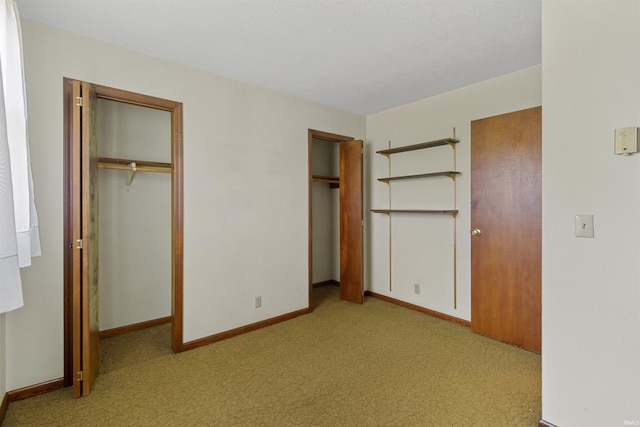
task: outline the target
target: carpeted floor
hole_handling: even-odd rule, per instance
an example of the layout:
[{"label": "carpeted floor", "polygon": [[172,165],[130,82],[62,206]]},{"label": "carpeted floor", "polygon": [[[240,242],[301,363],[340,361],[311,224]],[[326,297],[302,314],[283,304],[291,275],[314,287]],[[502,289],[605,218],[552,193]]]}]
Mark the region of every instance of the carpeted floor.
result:
[{"label": "carpeted floor", "polygon": [[181,354],[171,354],[168,325],[102,340],[103,362],[101,372],[91,396],[73,400],[70,389],[64,389],[10,404],[2,426],[469,426],[536,426],[541,416],[541,380],[539,355],[474,334],[467,328],[368,297],[361,306],[339,301],[337,287],[327,286],[314,290],[315,312],[299,318]]}]

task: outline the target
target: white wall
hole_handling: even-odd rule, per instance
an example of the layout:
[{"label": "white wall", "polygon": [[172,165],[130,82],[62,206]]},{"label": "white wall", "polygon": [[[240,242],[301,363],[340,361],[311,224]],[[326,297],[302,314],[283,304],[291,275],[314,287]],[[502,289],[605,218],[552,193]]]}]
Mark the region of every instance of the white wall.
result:
[{"label": "white wall", "polygon": [[314,182],[312,185],[312,277],[312,283],[317,283],[333,279],[332,274],[332,244],[331,221],[331,194],[327,183]]},{"label": "white wall", "polygon": [[[155,319],[171,315],[171,174],[161,173],[137,172],[129,186],[130,171],[99,169],[99,315],[100,331]],[[171,163],[171,116],[169,112],[107,100],[99,99],[97,108],[99,153],[101,157],[119,158]]]},{"label": "white wall", "polygon": [[[558,426],[623,426],[625,421],[640,423],[640,221],[640,154],[626,157],[613,155],[613,134],[615,128],[640,125],[640,1],[544,1],[543,6],[543,216],[543,348],[542,356],[543,392],[543,419]],[[595,239],[574,238],[573,218],[574,214],[594,214]]]},{"label": "white wall", "polygon": [[[389,192],[386,184],[376,180],[381,177],[414,174],[447,170],[453,167],[452,149],[448,146],[391,155],[391,174],[387,158],[374,152],[387,148],[390,140],[392,147],[409,145],[453,136],[453,127],[460,142],[456,148],[456,168],[463,173],[457,179],[457,290],[457,309],[453,309],[453,218],[448,215],[393,215],[392,220],[392,252],[393,290],[389,291],[389,216],[381,214],[369,214],[371,244],[369,269],[371,276],[370,290],[388,296],[463,319],[470,320],[470,121],[541,105],[541,66],[536,66],[367,117],[367,138],[366,155],[370,169],[365,187],[370,186],[370,207],[376,209],[389,208]],[[421,209],[449,209],[453,207],[453,182],[448,177],[395,182],[392,185],[392,208]],[[420,284],[421,295],[414,294],[414,282]]]},{"label": "white wall", "polygon": [[[42,253],[23,274],[24,307],[6,315],[7,361],[7,389],[12,390],[63,376],[63,240],[63,105],[62,98],[63,76],[182,102],[184,108],[184,340],[189,341],[308,307],[308,179],[307,134],[309,128],[357,137],[364,137],[366,121],[364,117],[220,77],[178,64],[165,61],[30,21],[23,21],[23,36],[29,110],[32,164],[40,226]],[[254,296],[262,296],[262,309],[254,309]]]}]

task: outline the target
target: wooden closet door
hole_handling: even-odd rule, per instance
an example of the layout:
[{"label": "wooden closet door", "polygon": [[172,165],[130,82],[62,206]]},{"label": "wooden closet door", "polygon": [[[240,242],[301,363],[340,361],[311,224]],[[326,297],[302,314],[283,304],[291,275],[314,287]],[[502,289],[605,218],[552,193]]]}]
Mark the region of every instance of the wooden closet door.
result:
[{"label": "wooden closet door", "polygon": [[97,98],[94,88],[89,83],[73,81],[73,100],[77,102],[73,109],[72,137],[73,227],[74,254],[72,264],[73,322],[73,391],[74,397],[85,396],[89,394],[99,371],[100,360],[98,309],[98,151],[96,110]]},{"label": "wooden closet door", "polygon": [[362,179],[363,171],[362,153],[363,143],[361,139],[340,143],[340,295],[341,299],[359,304],[363,303],[363,212]]},{"label": "wooden closet door", "polygon": [[537,352],[541,350],[541,107],[529,109],[471,122],[471,225],[474,230],[471,243],[471,328],[475,332]]}]

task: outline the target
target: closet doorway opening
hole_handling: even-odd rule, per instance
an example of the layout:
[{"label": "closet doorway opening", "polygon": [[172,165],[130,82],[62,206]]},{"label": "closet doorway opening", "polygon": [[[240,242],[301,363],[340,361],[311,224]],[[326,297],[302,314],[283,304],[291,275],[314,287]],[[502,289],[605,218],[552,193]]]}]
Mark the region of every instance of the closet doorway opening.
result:
[{"label": "closet doorway opening", "polygon": [[314,287],[329,285],[337,285],[340,289],[340,299],[360,304],[364,302],[363,279],[363,200],[362,181],[363,163],[362,159],[363,140],[355,140],[351,137],[308,129],[309,181],[309,307],[314,308],[312,296]]},{"label": "closet doorway opening", "polygon": [[73,385],[73,397],[89,395],[100,369],[100,338],[169,323],[171,348],[175,352],[184,351],[182,339],[183,311],[183,195],[182,172],[182,104],[176,102],[66,78],[64,82],[64,148],[65,152],[64,185],[64,386]]}]

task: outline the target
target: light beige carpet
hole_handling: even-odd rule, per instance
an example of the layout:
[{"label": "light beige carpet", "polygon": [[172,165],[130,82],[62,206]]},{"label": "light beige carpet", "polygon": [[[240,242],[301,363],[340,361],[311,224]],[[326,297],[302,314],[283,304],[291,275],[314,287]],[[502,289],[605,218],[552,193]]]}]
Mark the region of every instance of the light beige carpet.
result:
[{"label": "light beige carpet", "polygon": [[3,426],[458,426],[536,426],[541,414],[541,380],[539,355],[471,333],[470,329],[368,297],[361,306],[339,301],[337,287],[327,286],[315,290],[316,308],[312,314],[181,354],[172,354],[169,347],[168,327],[163,326],[103,340],[102,370],[92,394],[86,398],[73,399],[69,388],[9,404]]}]

